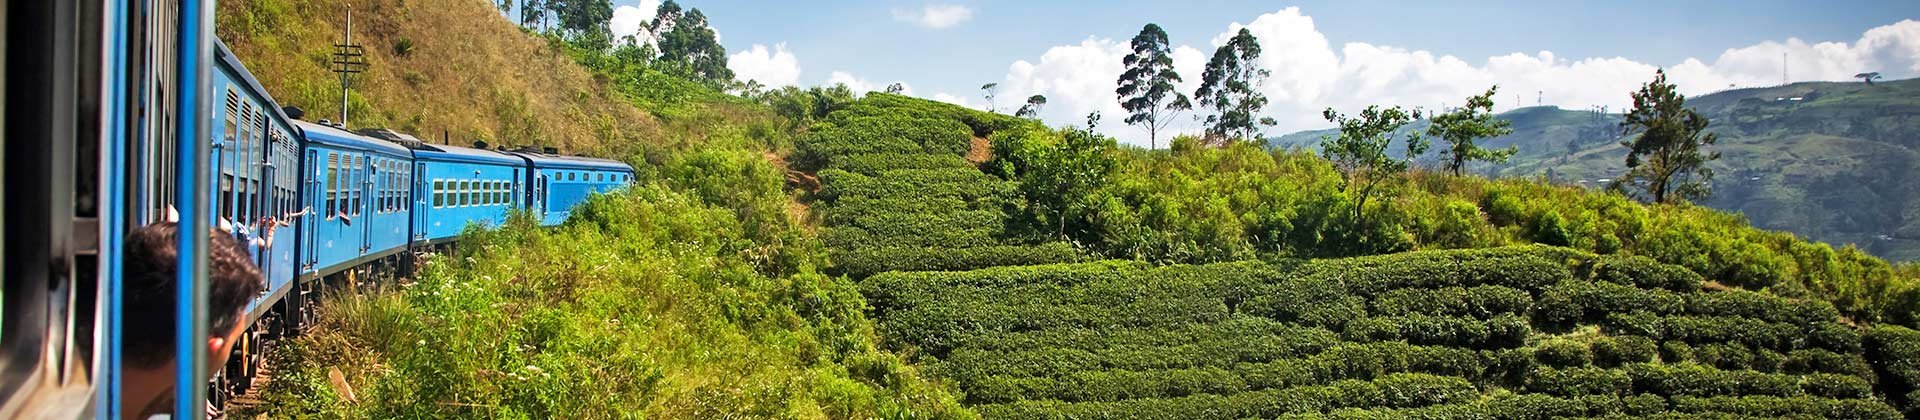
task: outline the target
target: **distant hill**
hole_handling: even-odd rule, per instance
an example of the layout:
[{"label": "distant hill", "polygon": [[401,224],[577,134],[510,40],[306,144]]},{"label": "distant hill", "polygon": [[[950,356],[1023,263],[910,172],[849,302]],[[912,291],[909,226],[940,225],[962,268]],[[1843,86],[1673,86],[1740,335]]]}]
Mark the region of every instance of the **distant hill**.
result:
[{"label": "distant hill", "polygon": [[[1688,99],[1689,104],[1706,114],[1713,122],[1711,130],[1719,134],[1722,158],[1711,165],[1718,172],[1713,195],[1701,204],[1746,215],[1756,227],[1793,232],[1814,240],[1838,244],[1852,243],[1888,260],[1920,261],[1920,78],[1876,83],[1805,82],[1776,87],[1729,90]],[[1485,141],[1491,147],[1518,146],[1519,152],[1508,164],[1474,166],[1476,172],[1505,177],[1546,177],[1556,182],[1598,187],[1624,171],[1624,149],[1619,146],[1618,114],[1532,106],[1500,114],[1514,123],[1514,134]],[[1269,140],[1276,147],[1313,148],[1322,136],[1337,133],[1331,129],[1296,132]],[[1423,121],[1406,128],[1410,130],[1425,128]],[[1422,160],[1438,159],[1437,150]]]}]

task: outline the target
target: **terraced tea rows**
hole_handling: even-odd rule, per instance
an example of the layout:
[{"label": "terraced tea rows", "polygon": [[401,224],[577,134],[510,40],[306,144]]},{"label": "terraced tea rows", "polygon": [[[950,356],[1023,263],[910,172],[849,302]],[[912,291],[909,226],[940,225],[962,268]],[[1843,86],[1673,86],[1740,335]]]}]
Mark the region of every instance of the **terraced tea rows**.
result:
[{"label": "terraced tea rows", "polygon": [[804,168],[816,170],[823,186],[818,195],[824,228],[819,236],[831,251],[838,272],[859,278],[890,270],[959,270],[1006,265],[1040,264],[1079,260],[1082,253],[1063,243],[1036,244],[1007,234],[1003,207],[1016,198],[1011,183],[980,171],[964,158],[974,146],[973,138],[1026,122],[1006,116],[975,111],[951,105],[877,92],[815,125],[799,143],[796,162]]},{"label": "terraced tea rows", "polygon": [[1641,258],[1592,255],[1560,248],[1534,246],[1462,251],[1434,251],[1334,260],[1160,266],[1114,261],[945,272],[891,272],[867,278],[861,286],[891,345],[920,356],[932,372],[955,383],[967,402],[988,418],[1332,418],[1769,417],[1898,419],[1920,374],[1920,333],[1894,326],[1863,331],[1841,321],[1831,304],[1746,291],[1710,289],[1691,271]]}]

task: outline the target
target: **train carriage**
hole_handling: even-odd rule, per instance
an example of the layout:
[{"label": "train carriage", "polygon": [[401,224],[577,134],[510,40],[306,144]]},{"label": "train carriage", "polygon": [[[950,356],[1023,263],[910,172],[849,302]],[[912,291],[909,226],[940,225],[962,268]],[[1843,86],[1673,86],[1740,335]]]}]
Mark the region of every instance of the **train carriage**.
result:
[{"label": "train carriage", "polygon": [[[8,204],[0,207],[0,275],[0,418],[120,418],[124,377],[126,336],[153,332],[151,321],[162,320],[174,327],[175,387],[171,396],[176,418],[200,417],[207,403],[245,387],[258,363],[263,338],[295,332],[304,315],[317,287],[386,266],[416,246],[450,241],[469,223],[498,224],[512,208],[531,208],[547,226],[562,222],[581,199],[631,183],[632,169],[615,161],[561,156],[554,152],[507,153],[387,139],[374,132],[355,133],[335,126],[298,121],[299,112],[282,109],[225,45],[213,38],[210,3],[185,0],[178,2],[12,2],[7,7],[8,70],[0,75],[3,90],[0,177]],[[266,277],[267,291],[249,302],[244,334],[221,375],[208,375],[208,241],[201,235],[180,235],[175,244],[177,271],[168,274],[180,289],[173,316],[128,312],[126,273],[124,241],[129,232],[178,214],[181,232],[203,232],[214,226],[241,238]]]},{"label": "train carriage", "polygon": [[560,155],[550,152],[517,151],[513,153],[526,159],[532,170],[523,181],[533,187],[524,193],[528,207],[541,221],[542,225],[551,226],[565,221],[570,215],[572,207],[583,201],[591,194],[610,192],[632,182],[633,169],[625,164],[614,160]]},{"label": "train carriage", "polygon": [[444,145],[422,145],[414,146],[415,166],[420,175],[413,188],[421,193],[421,199],[413,204],[414,242],[421,244],[435,244],[453,240],[469,224],[495,226],[504,222],[509,210],[521,207],[525,201],[519,193],[525,189],[524,175],[528,170],[526,162],[518,157],[484,149]]},{"label": "train carriage", "polygon": [[[211,115],[213,122],[210,161],[214,175],[210,189],[214,193],[213,225],[242,236],[255,256],[255,262],[267,276],[267,294],[249,304],[249,317],[256,319],[289,289],[297,270],[295,258],[298,224],[287,216],[299,212],[303,204],[298,199],[298,154],[300,133],[263,87],[245,69],[225,44],[216,41],[216,70],[211,84],[217,101]],[[286,221],[288,226],[276,228],[270,224]]]},{"label": "train carriage", "polygon": [[305,159],[306,191],[303,198],[310,211],[300,218],[307,228],[301,230],[302,278],[321,277],[402,252],[409,241],[409,210],[397,203],[411,199],[412,155],[409,149],[393,143],[330,126],[305,122],[296,122],[306,135]]}]

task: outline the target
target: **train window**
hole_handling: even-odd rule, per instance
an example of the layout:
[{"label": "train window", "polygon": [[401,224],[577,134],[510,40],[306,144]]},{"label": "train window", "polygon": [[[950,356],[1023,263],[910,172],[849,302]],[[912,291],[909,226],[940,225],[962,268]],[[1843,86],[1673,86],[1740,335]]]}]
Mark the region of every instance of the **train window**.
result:
[{"label": "train window", "polygon": [[325,215],[327,219],[333,219],[338,212],[338,177],[339,155],[328,151],[327,156],[327,162],[325,192]]},{"label": "train window", "polygon": [[479,181],[470,181],[467,196],[468,204],[477,206],[482,204],[480,195],[481,187]]},{"label": "train window", "polygon": [[433,207],[437,208],[445,206],[445,195],[444,191],[445,185],[445,180],[434,180],[432,186]]},{"label": "train window", "polygon": [[364,198],[365,188],[363,187],[369,179],[367,176],[367,159],[364,155],[355,157],[354,166],[356,173],[355,184],[351,186],[353,197],[353,214],[357,216],[361,215],[362,211],[365,207]]},{"label": "train window", "polygon": [[381,179],[383,183],[381,202],[380,206],[383,212],[393,212],[395,204],[395,190],[398,184],[395,175],[394,162],[390,160],[382,160],[384,161]]},{"label": "train window", "polygon": [[462,180],[457,183],[458,184],[455,190],[457,205],[462,206],[470,205],[471,203],[467,192],[470,188],[470,181]]},{"label": "train window", "polygon": [[219,207],[216,211],[221,217],[231,220],[233,215],[235,202],[234,198],[235,168],[237,148],[235,143],[238,127],[237,115],[239,111],[237,93],[229,88],[226,99],[228,104],[225,109],[224,130],[217,139],[220,161],[214,164],[219,167]]},{"label": "train window", "polygon": [[572,172],[568,172],[567,175],[568,181],[575,181],[577,178],[578,173]]}]

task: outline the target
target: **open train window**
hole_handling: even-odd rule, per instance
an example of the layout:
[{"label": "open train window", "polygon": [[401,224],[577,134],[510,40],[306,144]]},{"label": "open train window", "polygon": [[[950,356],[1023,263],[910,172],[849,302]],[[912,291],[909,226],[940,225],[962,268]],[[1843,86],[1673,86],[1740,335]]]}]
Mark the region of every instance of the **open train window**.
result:
[{"label": "open train window", "polygon": [[339,180],[338,171],[340,157],[337,153],[327,152],[327,162],[325,190],[325,214],[327,219],[334,219],[339,212],[338,200]]},{"label": "open train window", "polygon": [[366,156],[355,156],[353,167],[355,171],[354,184],[350,186],[353,199],[353,216],[360,216],[364,207],[364,188],[365,182],[369,180],[367,170],[368,168]]}]

